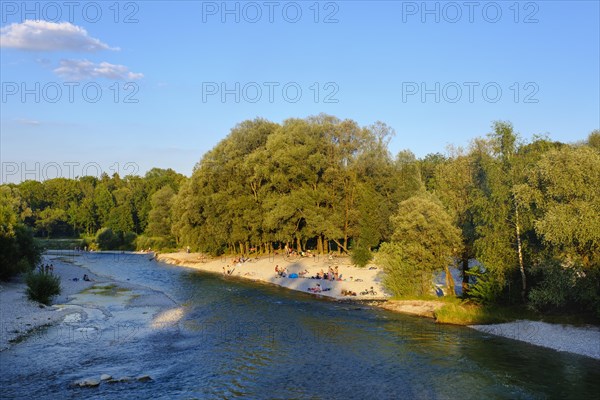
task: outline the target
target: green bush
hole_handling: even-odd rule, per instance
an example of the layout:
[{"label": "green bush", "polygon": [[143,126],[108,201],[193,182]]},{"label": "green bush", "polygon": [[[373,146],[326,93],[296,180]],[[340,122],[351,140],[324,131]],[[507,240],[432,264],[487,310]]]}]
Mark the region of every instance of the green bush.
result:
[{"label": "green bush", "polygon": [[120,244],[120,239],[118,235],[114,233],[112,229],[108,228],[102,228],[97,232],[95,240],[100,250],[113,250],[118,248]]},{"label": "green bush", "polygon": [[529,295],[529,306],[537,311],[556,311],[565,312],[582,310],[594,313],[600,318],[600,268],[585,269],[576,265],[567,267],[555,260],[550,260],[534,270],[536,281]]},{"label": "green bush", "polygon": [[34,301],[48,305],[52,297],[61,294],[60,278],[51,273],[35,272],[29,272],[26,276],[27,292],[28,298]]},{"label": "green bush", "polygon": [[498,281],[494,275],[488,272],[481,272],[479,266],[475,266],[467,272],[468,275],[475,278],[475,284],[469,285],[469,289],[465,296],[477,303],[487,305],[492,304],[501,296],[503,289],[503,285]]},{"label": "green bush", "polygon": [[174,241],[164,237],[150,237],[141,235],[136,238],[135,243],[135,248],[138,250],[145,250],[149,248],[153,250],[167,250],[174,249],[175,245]]},{"label": "green bush", "polygon": [[371,251],[367,248],[362,247],[358,247],[352,251],[351,258],[352,262],[357,266],[362,268],[366,266],[370,262],[373,257]]},{"label": "green bush", "polygon": [[127,232],[122,234],[122,242],[120,246],[121,251],[122,250],[134,250],[135,248],[135,243],[137,236],[134,232]]},{"label": "green bush", "polygon": [[427,295],[433,290],[433,276],[431,272],[420,270],[410,263],[403,254],[400,247],[397,244],[383,243],[377,254],[377,263],[384,268],[385,274],[383,285],[397,297],[418,297]]},{"label": "green bush", "polygon": [[102,228],[96,233],[95,242],[100,250],[135,250],[135,243],[137,236],[134,232],[126,232],[114,231],[110,228]]}]

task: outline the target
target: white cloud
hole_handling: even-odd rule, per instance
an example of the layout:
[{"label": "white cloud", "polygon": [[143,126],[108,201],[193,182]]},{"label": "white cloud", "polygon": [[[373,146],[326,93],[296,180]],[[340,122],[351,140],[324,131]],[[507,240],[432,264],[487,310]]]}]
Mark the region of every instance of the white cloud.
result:
[{"label": "white cloud", "polygon": [[38,126],[42,123],[40,121],[36,120],[21,118],[22,119],[17,119],[16,122],[22,125],[33,126]]},{"label": "white cloud", "polygon": [[122,65],[117,65],[104,62],[97,64],[87,60],[78,60],[68,59],[60,61],[60,66],[53,70],[56,74],[65,79],[74,80],[78,81],[82,80],[98,78],[104,78],[114,80],[135,80],[143,78],[143,73],[138,73],[130,72],[126,66]]},{"label": "white cloud", "polygon": [[42,21],[27,20],[21,23],[14,23],[0,29],[0,47],[31,51],[62,51],[93,52],[103,50],[120,50],[117,48],[112,48],[98,39],[89,36],[85,29],[67,22],[58,23]]}]

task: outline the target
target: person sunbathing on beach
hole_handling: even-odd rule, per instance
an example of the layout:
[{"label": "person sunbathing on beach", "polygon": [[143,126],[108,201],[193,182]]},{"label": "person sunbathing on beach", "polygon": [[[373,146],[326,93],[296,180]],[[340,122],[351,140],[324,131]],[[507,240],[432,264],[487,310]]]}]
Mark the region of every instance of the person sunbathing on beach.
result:
[{"label": "person sunbathing on beach", "polygon": [[275,271],[279,278],[280,277],[286,277],[286,269],[285,267],[280,269],[278,266],[276,264]]},{"label": "person sunbathing on beach", "polygon": [[320,284],[317,283],[315,287],[311,288],[306,289],[314,293],[320,293],[322,290]]}]

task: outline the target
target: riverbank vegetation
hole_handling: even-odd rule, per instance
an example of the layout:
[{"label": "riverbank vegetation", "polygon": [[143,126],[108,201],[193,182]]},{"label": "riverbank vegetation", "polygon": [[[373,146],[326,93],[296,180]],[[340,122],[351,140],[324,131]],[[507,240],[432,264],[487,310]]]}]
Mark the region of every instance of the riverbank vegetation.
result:
[{"label": "riverbank vegetation", "polygon": [[35,242],[31,231],[22,220],[29,214],[28,209],[24,207],[19,196],[18,189],[8,186],[2,185],[0,188],[0,280],[7,280],[18,274],[33,270],[40,260],[40,249]]},{"label": "riverbank vegetation", "polygon": [[432,274],[445,273],[446,295],[454,295],[451,267],[461,270],[462,295],[468,307],[525,306],[542,313],[586,312],[600,316],[600,132],[596,131],[579,143],[559,143],[545,136],[535,136],[529,141],[522,141],[509,122],[496,122],[487,136],[474,139],[466,149],[450,147],[446,154],[430,154],[418,160],[408,149],[392,156],[387,147],[395,132],[383,123],[362,127],[353,121],[321,115],[304,119],[289,119],[280,124],[260,119],[239,123],[223,141],[203,156],[189,179],[171,170],[152,169],[143,177],[120,175],[26,182],[1,187],[17,205],[18,222],[39,237],[87,237],[88,246],[102,249],[185,248],[209,254],[263,254],[287,251],[316,254],[349,253],[357,265],[366,265],[372,258],[385,269],[387,287],[395,296],[419,296],[432,292]]},{"label": "riverbank vegetation", "polygon": [[27,295],[29,299],[47,305],[49,305],[52,298],[61,293],[60,278],[49,271],[30,271],[25,276],[25,281],[27,285]]}]

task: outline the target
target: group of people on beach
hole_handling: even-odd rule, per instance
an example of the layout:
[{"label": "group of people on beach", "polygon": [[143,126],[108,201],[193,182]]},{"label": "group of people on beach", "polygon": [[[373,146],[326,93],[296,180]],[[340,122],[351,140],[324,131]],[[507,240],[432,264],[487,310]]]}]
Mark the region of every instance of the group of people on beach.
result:
[{"label": "group of people on beach", "polygon": [[[342,276],[339,272],[338,266],[333,267],[335,268],[329,267],[327,272],[324,272],[322,269],[313,276],[307,278],[314,279],[334,281],[343,281]],[[283,267],[280,268],[279,265],[275,265],[275,270],[276,276],[282,278],[288,277],[292,277],[297,278],[297,277],[306,278],[310,271],[306,270],[297,273],[289,274],[287,268]]]},{"label": "group of people on beach", "polygon": [[311,279],[320,279],[332,281],[341,281],[343,276],[339,273],[338,269],[338,265],[333,268],[331,266],[327,268],[329,270],[325,273],[322,268],[319,273],[318,271],[316,275],[316,276],[311,277]]},{"label": "group of people on beach", "polygon": [[235,258],[233,261],[234,264],[240,264],[244,263],[250,259],[248,258],[243,255],[242,256]]},{"label": "group of people on beach", "polygon": [[53,264],[40,264],[38,267],[40,273],[44,273],[46,274],[51,273],[53,272],[54,268]]},{"label": "group of people on beach", "polygon": [[[84,274],[82,279],[83,281],[92,282],[93,280],[86,274]],[[74,281],[79,281],[79,277],[78,279],[77,277],[72,279]]]}]

